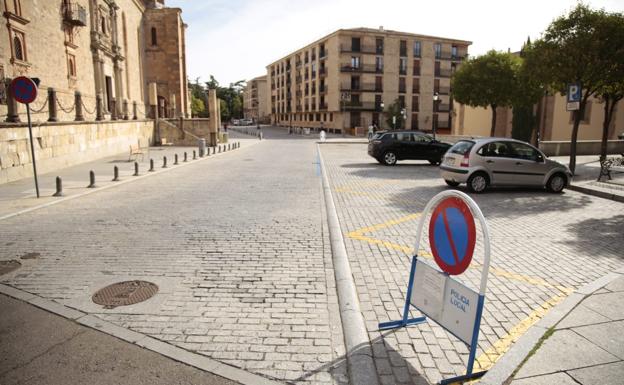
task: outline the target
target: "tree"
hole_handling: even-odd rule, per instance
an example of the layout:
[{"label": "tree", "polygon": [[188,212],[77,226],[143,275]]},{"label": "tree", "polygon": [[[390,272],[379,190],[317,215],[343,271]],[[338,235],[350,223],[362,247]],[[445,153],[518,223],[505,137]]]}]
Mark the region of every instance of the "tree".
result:
[{"label": "tree", "polygon": [[205,112],[205,108],[203,100],[199,99],[195,95],[191,94],[191,106],[192,116],[195,117],[199,117]]},{"label": "tree", "polygon": [[212,74],[210,77],[210,81],[205,84],[208,89],[215,89],[217,98],[221,100],[221,119],[225,122],[235,118],[243,118],[243,98],[242,93],[245,86],[245,81],[241,80],[234,83],[230,83],[229,87],[222,87]]},{"label": "tree", "polygon": [[397,98],[392,104],[388,106],[385,112],[386,116],[386,122],[391,129],[399,130],[404,128],[404,124],[405,120],[403,110],[404,112],[404,107],[401,103],[400,99]]},{"label": "tree", "polygon": [[515,68],[515,84],[512,90],[512,104],[513,108],[512,129],[512,137],[521,140],[528,142],[535,138],[534,142],[537,146],[537,137],[536,133],[537,127],[537,118],[534,114],[534,106],[545,95],[545,88],[538,78],[534,76],[530,63],[525,60],[527,53],[532,47],[529,37],[519,53],[519,61],[520,65]]},{"label": "tree", "polygon": [[452,85],[454,101],[474,107],[492,107],[492,117],[490,135],[495,136],[496,112],[497,107],[508,107],[512,105],[516,83],[516,73],[520,64],[520,58],[509,53],[503,53],[491,50],[487,54],[470,59],[459,67],[452,77]]},{"label": "tree", "polygon": [[608,71],[614,60],[623,60],[614,53],[613,47],[609,47],[605,42],[609,23],[606,22],[610,15],[603,10],[593,10],[580,2],[569,14],[555,19],[544,32],[543,37],[532,44],[532,49],[528,50],[527,58],[535,76],[544,84],[553,90],[565,95],[568,84],[577,83],[581,84],[582,94],[579,109],[573,112],[573,125],[571,135],[570,158],[569,166],[571,171],[575,173],[576,159],[576,151],[579,125],[585,111],[588,99],[593,96],[598,95],[599,91],[604,90],[608,79]]},{"label": "tree", "polygon": [[[612,120],[615,108],[619,101],[624,98],[624,58],[624,26],[624,15],[621,13],[608,14],[600,30],[602,46],[606,50],[604,53],[607,64],[605,67],[605,80],[603,85],[597,93],[601,101],[604,105],[604,113],[600,159],[602,160],[606,159],[607,153],[607,142],[609,134],[609,127]],[[609,58],[612,59],[609,63]]]},{"label": "tree", "polygon": [[208,117],[208,112],[205,107],[204,101],[207,96],[206,91],[203,86],[199,82],[199,76],[193,83],[189,81],[188,83],[191,94],[191,111],[193,117],[201,117],[203,118]]}]

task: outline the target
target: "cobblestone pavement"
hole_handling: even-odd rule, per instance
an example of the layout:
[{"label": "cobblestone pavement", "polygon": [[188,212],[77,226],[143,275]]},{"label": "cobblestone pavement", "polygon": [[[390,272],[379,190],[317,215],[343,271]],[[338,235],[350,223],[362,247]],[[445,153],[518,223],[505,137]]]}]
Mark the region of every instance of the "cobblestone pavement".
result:
[{"label": "cobblestone pavement", "polygon": [[[346,378],[343,342],[317,162],[316,147],[312,141],[267,132],[267,137],[275,138],[218,157],[49,207],[0,221],[0,260],[19,259],[29,253],[19,270],[0,277],[1,282],[87,312],[114,323],[249,371],[282,381],[319,384],[342,383]],[[105,310],[89,299],[95,291],[108,284],[127,279],[146,279],[160,286],[159,294],[142,304]]]},{"label": "cobblestone pavement", "polygon": [[[363,313],[372,344],[377,371],[383,384],[422,384],[436,382],[443,378],[464,373],[468,354],[466,346],[432,322],[392,331],[378,332],[378,322],[400,319],[404,303],[410,262],[419,214],[429,199],[447,187],[439,176],[437,168],[424,162],[400,162],[396,167],[383,167],[367,155],[365,144],[322,144],[321,150],[329,176]],[[528,328],[576,288],[624,265],[622,254],[624,243],[620,230],[624,224],[624,204],[569,191],[556,196],[540,190],[494,190],[473,197],[480,206],[488,222],[491,234],[492,259],[476,366],[487,368]],[[481,276],[482,245],[478,243],[473,263],[478,267],[470,269],[459,279],[476,289]],[[427,249],[419,253],[432,261]]]}]

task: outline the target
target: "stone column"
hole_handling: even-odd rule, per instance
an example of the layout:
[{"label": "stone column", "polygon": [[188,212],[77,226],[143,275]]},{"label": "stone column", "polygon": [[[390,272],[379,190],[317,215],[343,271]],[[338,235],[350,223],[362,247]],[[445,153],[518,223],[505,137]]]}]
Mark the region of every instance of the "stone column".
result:
[{"label": "stone column", "polygon": [[111,119],[112,121],[116,121],[118,118],[117,109],[118,111],[117,105],[116,98],[112,98],[111,101]]},{"label": "stone column", "polygon": [[75,93],[75,102],[74,100],[75,106],[75,121],[84,121],[85,119],[84,120],[82,101],[81,93],[77,90]]},{"label": "stone column", "polygon": [[216,90],[210,89],[208,92],[208,111],[210,115],[209,126],[209,145],[213,146],[217,145],[217,138],[219,126],[219,112],[218,99],[216,95]]},{"label": "stone column", "polygon": [[19,115],[18,106],[17,102],[12,95],[9,89],[10,83],[7,79],[6,83],[7,97],[7,106],[8,108],[6,122],[17,123],[21,122]]},{"label": "stone column", "polygon": [[51,87],[49,88],[48,89],[48,108],[49,116],[48,121],[51,122],[56,122],[58,121],[57,114],[57,105],[56,94],[55,90]]},{"label": "stone column", "polygon": [[123,120],[129,120],[128,107],[128,100],[126,99],[124,99],[123,104]]}]

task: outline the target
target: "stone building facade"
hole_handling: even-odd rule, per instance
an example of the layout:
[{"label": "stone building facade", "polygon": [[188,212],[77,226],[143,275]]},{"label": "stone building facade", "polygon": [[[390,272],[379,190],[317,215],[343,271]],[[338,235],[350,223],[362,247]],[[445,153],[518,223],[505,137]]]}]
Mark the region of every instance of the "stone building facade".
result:
[{"label": "stone building facade", "polygon": [[[155,80],[158,84],[159,98],[164,106],[176,106],[164,112],[164,116],[186,115],[190,112],[186,81],[184,29],[179,8],[165,8],[164,0],[0,0],[0,10],[7,24],[0,29],[0,78],[5,79],[0,88],[0,119],[4,121],[7,114],[7,81],[17,76],[35,77],[40,79],[39,96],[31,106],[36,120],[46,121],[47,117],[46,90],[52,88],[57,92],[59,120],[73,120],[72,107],[76,90],[81,93],[86,120],[95,120],[96,96],[101,97],[105,119],[111,119],[114,107],[120,119],[133,115],[132,107],[135,102],[138,106],[137,117],[142,118],[149,114],[147,84]],[[162,43],[155,47],[152,43],[154,32]],[[22,119],[25,108],[18,106]]]},{"label": "stone building facade", "polygon": [[[379,29],[357,28],[339,30],[316,41],[267,66],[272,121],[277,124],[322,127],[337,131],[374,124],[381,128],[389,128],[384,113],[394,101],[399,101],[404,111],[405,127],[430,131],[435,125],[439,133],[449,133],[452,125],[450,79],[452,73],[467,55],[469,41]],[[438,101],[434,102],[435,93]]]},{"label": "stone building facade", "polygon": [[244,117],[247,119],[252,119],[256,122],[266,123],[270,122],[270,107],[268,103],[267,75],[262,75],[264,76],[257,77],[247,82],[245,89],[243,91],[243,107]]}]

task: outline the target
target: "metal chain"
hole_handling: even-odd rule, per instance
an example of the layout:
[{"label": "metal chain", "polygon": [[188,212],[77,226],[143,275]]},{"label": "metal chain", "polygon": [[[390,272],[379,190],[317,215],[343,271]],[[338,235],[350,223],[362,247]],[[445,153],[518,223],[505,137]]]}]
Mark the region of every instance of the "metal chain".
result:
[{"label": "metal chain", "polygon": [[65,109],[61,104],[59,99],[57,97],[56,101],[58,106],[61,110],[62,111],[66,113],[72,113],[74,111],[75,107],[75,102],[72,106],[71,109]]},{"label": "metal chain", "polygon": [[49,100],[49,99],[46,95],[46,99],[44,101],[43,105],[38,109],[32,107],[32,104],[31,107],[31,112],[35,113],[39,113],[43,111],[47,105]]},{"label": "metal chain", "polygon": [[81,100],[81,103],[83,108],[86,113],[90,115],[94,115],[96,113],[97,105],[95,106],[92,112],[87,109],[86,105],[85,105],[83,100]]}]

